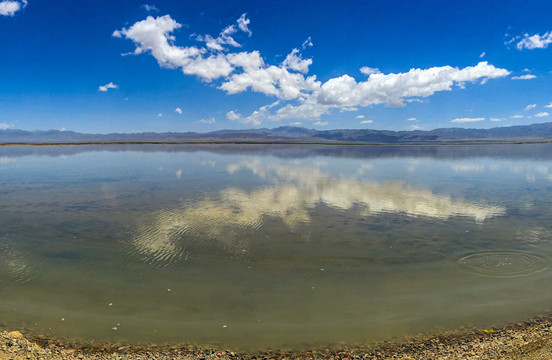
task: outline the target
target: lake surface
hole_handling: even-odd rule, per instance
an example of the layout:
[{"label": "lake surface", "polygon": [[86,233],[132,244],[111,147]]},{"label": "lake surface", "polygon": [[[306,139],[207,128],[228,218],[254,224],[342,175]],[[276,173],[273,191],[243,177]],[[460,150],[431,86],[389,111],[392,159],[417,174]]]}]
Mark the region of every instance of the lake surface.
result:
[{"label": "lake surface", "polygon": [[472,326],[486,328],[524,319],[552,308],[552,145],[429,146],[263,146],[259,145],[107,146],[0,146],[0,321],[4,327],[58,338],[131,343],[185,343],[245,349],[268,347],[286,349],[374,342],[393,337]]}]

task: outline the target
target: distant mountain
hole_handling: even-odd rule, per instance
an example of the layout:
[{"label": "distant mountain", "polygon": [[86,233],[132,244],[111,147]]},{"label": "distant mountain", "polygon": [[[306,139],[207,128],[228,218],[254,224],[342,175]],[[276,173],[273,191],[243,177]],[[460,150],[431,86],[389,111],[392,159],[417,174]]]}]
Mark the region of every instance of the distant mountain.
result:
[{"label": "distant mountain", "polygon": [[285,126],[272,129],[222,130],[205,133],[186,132],[182,133],[173,132],[159,133],[148,132],[139,133],[86,134],[69,131],[48,130],[44,131],[27,131],[15,129],[0,130],[0,143],[8,144],[15,143],[151,143],[222,142],[220,143],[245,142],[262,143],[266,142],[277,143],[287,142],[296,143],[362,143],[385,144],[460,142],[517,141],[535,141],[552,139],[552,122],[548,123],[483,129],[444,128],[427,131],[401,131],[358,129],[341,129],[321,131],[299,127]]}]

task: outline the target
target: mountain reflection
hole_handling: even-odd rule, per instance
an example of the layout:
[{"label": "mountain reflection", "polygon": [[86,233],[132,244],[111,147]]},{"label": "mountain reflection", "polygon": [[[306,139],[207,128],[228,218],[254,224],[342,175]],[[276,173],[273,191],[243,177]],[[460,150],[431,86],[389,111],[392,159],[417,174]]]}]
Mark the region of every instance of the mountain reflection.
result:
[{"label": "mountain reflection", "polygon": [[264,165],[260,160],[256,159],[228,165],[227,171],[231,174],[241,171],[250,171],[257,176],[270,181],[273,185],[249,191],[236,188],[228,188],[221,191],[218,198],[202,200],[187,208],[162,210],[156,213],[152,222],[142,227],[135,238],[134,243],[139,252],[151,259],[170,262],[187,255],[191,248],[207,243],[213,244],[233,254],[247,253],[247,244],[240,235],[247,231],[259,230],[265,221],[269,219],[280,220],[291,232],[301,226],[308,226],[311,221],[311,212],[321,205],[340,211],[355,209],[363,216],[373,216],[383,213],[398,213],[414,217],[423,217],[441,220],[456,216],[472,218],[477,222],[482,222],[489,218],[505,214],[505,208],[482,203],[476,203],[456,200],[444,195],[437,195],[428,190],[413,188],[399,180],[380,183],[352,178],[337,178],[323,172],[317,167],[293,167],[276,164]]}]

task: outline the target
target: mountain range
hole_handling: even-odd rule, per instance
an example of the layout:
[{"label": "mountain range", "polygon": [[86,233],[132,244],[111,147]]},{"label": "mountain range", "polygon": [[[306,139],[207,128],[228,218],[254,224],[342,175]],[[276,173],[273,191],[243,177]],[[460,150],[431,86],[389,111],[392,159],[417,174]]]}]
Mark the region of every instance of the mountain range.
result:
[{"label": "mountain range", "polygon": [[208,142],[237,143],[323,143],[384,144],[434,143],[490,142],[535,141],[552,140],[552,122],[539,124],[499,127],[487,129],[445,128],[426,131],[422,130],[404,131],[357,129],[316,130],[299,127],[283,126],[272,129],[265,128],[240,130],[222,130],[204,133],[188,132],[171,132],[157,133],[153,132],[131,133],[90,134],[69,131],[47,130],[28,131],[16,129],[10,129],[0,130],[0,143],[6,144],[43,143],[159,143],[203,143]]}]

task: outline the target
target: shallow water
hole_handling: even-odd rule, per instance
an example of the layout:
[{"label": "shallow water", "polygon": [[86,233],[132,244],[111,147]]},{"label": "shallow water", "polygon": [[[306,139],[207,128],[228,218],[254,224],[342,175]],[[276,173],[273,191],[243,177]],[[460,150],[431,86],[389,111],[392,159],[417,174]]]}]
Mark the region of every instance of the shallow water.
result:
[{"label": "shallow water", "polygon": [[372,342],[392,337],[470,326],[489,327],[515,321],[549,310],[552,300],[552,221],[552,145],[363,147],[359,146],[96,146],[1,147],[0,157],[0,319],[8,329],[20,328],[34,334],[94,341],[137,343],[188,343],[246,349],[270,347],[283,349]]}]

